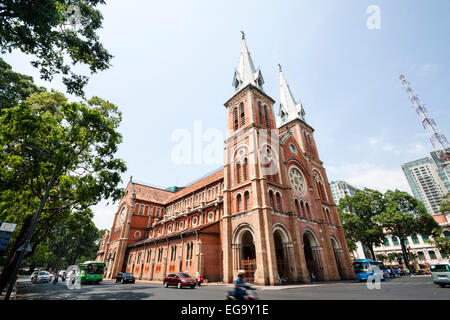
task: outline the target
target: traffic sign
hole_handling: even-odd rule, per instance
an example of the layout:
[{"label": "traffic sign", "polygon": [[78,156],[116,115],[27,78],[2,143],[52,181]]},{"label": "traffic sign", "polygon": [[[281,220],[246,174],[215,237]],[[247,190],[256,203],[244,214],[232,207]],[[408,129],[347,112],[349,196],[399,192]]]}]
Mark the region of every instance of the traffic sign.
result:
[{"label": "traffic sign", "polygon": [[18,224],[3,222],[2,221],[0,227],[0,231],[2,231],[12,233],[15,229],[17,225]]}]

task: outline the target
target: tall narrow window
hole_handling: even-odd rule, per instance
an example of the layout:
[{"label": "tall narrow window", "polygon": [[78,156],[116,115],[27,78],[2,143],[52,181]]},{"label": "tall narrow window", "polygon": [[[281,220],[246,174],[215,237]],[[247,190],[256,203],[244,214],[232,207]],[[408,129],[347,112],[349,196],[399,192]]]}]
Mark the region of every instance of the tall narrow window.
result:
[{"label": "tall narrow window", "polygon": [[308,152],[311,152],[310,148],[306,134],[306,132],[304,132],[304,142],[306,146]]},{"label": "tall narrow window", "polygon": [[242,210],[242,199],[241,194],[238,194],[237,197],[237,212],[241,212]]},{"label": "tall narrow window", "polygon": [[241,165],[239,161],[236,163],[237,183],[240,183],[242,179],[241,172]]},{"label": "tall narrow window", "polygon": [[247,158],[244,158],[244,169],[243,167],[244,171],[244,180],[248,180],[248,162]]},{"label": "tall narrow window", "polygon": [[312,146],[310,135],[308,133],[308,140],[310,148],[310,152],[314,154],[314,150]]},{"label": "tall narrow window", "polygon": [[264,105],[264,109],[266,122],[266,127],[268,128],[270,127],[268,113],[268,109],[266,105]]},{"label": "tall narrow window", "polygon": [[240,114],[241,122],[241,126],[244,126],[245,124],[245,114],[244,105],[242,102],[240,105]]},{"label": "tall narrow window", "polygon": [[244,203],[245,207],[244,210],[249,210],[250,206],[250,198],[249,193],[247,190],[244,194],[245,201],[245,205]]},{"label": "tall narrow window", "polygon": [[273,192],[271,191],[269,191],[269,198],[270,206],[273,210],[274,209],[274,205]]},{"label": "tall narrow window", "polygon": [[300,205],[301,209],[302,217],[307,217],[305,211],[304,202],[302,201],[300,201]]},{"label": "tall narrow window", "polygon": [[263,125],[264,121],[263,120],[263,115],[261,103],[262,102],[258,101],[258,105],[259,119],[260,124]]},{"label": "tall narrow window", "polygon": [[276,193],[276,197],[277,211],[281,212],[282,210],[281,201],[281,197],[279,193]]},{"label": "tall narrow window", "polygon": [[306,212],[308,219],[312,219],[312,216],[311,215],[309,203],[307,203],[305,204],[306,208]]},{"label": "tall narrow window", "polygon": [[234,130],[237,130],[239,126],[238,115],[238,111],[236,106],[233,110],[233,114],[234,126]]},{"label": "tall narrow window", "polygon": [[295,207],[297,216],[301,216],[300,211],[299,204],[297,199],[294,200],[295,204]]}]

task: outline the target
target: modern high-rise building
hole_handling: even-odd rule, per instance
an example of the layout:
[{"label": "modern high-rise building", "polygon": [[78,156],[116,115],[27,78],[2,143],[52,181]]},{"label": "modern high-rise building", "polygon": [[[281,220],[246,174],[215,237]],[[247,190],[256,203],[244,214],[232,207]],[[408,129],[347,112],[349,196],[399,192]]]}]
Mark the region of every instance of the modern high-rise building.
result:
[{"label": "modern high-rise building", "polygon": [[[450,159],[445,159],[443,160],[438,158],[438,152],[434,151],[431,154],[432,159],[436,165],[438,174],[444,185],[448,194],[450,191]],[[445,150],[448,152],[446,153],[450,153],[450,148],[449,148]]]},{"label": "modern high-rise building", "polygon": [[338,204],[340,199],[346,196],[347,195],[353,196],[354,195],[357,188],[354,187],[348,183],[344,181],[332,181],[330,184],[331,189],[333,198],[336,204]]},{"label": "modern high-rise building", "polygon": [[439,214],[439,209],[442,198],[448,191],[445,185],[445,180],[440,179],[445,173],[443,169],[440,177],[438,168],[435,162],[432,158],[427,157],[409,162],[402,165],[403,171],[411,188],[415,198],[422,201],[430,214]]}]

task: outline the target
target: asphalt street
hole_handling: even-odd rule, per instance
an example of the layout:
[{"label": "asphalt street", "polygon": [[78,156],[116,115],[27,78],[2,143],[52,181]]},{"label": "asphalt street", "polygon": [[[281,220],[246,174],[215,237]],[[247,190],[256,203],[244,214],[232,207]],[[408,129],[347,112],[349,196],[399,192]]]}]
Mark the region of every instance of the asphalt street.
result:
[{"label": "asphalt street", "polygon": [[[83,284],[80,289],[68,289],[65,282],[60,281],[55,286],[51,283],[45,284],[32,284],[27,276],[19,279],[17,299],[22,300],[146,300],[223,300],[227,291],[233,287],[226,285],[207,285],[193,289],[187,288],[179,289],[175,287],[164,288],[161,283],[139,281],[134,284],[116,284],[112,281],[106,280],[99,284]],[[319,300],[323,299],[334,300],[450,300],[450,287],[442,288],[432,283],[430,276],[418,276],[416,277],[404,277],[382,281],[380,289],[368,289],[366,282],[348,281],[330,282],[305,285],[274,287],[258,287],[257,291],[262,300]]]}]

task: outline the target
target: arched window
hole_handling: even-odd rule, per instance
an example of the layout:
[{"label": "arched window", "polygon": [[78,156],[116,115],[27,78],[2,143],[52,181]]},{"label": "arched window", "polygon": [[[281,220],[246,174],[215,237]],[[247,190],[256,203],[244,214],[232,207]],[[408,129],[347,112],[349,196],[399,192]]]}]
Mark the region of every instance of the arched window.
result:
[{"label": "arched window", "polygon": [[302,217],[306,217],[305,214],[305,209],[303,201],[300,201],[301,211],[301,215]]},{"label": "arched window", "polygon": [[301,216],[300,211],[300,209],[299,204],[297,199],[294,200],[296,212],[297,216]]},{"label": "arched window", "polygon": [[282,211],[281,198],[280,193],[277,192],[276,195],[276,201],[277,207],[277,211],[281,212]]},{"label": "arched window", "polygon": [[193,242],[189,242],[188,244],[187,242],[186,249],[186,260],[188,261],[192,260],[193,256]]},{"label": "arched window", "polygon": [[266,105],[264,105],[264,109],[266,122],[266,127],[268,128],[270,127],[268,113],[268,109]]},{"label": "arched window", "polygon": [[161,262],[162,261],[163,253],[163,248],[159,248],[158,251],[158,255],[157,262]]},{"label": "arched window", "polygon": [[244,158],[244,165],[243,163],[244,169],[243,167],[244,171],[244,180],[248,180],[248,162],[247,158]]},{"label": "arched window", "polygon": [[311,213],[310,211],[310,207],[309,203],[306,202],[305,204],[306,210],[306,214],[308,218],[309,219],[313,220],[312,219]]},{"label": "arched window", "polygon": [[240,114],[241,122],[241,126],[244,126],[245,124],[245,112],[243,103],[241,103],[240,106]]},{"label": "arched window", "polygon": [[269,198],[270,206],[273,210],[274,208],[274,204],[273,193],[270,189],[269,194]]},{"label": "arched window", "polygon": [[304,132],[304,138],[306,147],[308,152],[311,152],[310,148],[306,134],[305,130]]},{"label": "arched window", "polygon": [[175,245],[174,244],[171,248],[171,257],[170,261],[176,261],[176,256],[177,246]]},{"label": "arched window", "polygon": [[242,210],[242,199],[241,194],[238,194],[237,197],[237,212],[241,212]]},{"label": "arched window", "polygon": [[239,126],[238,115],[238,111],[236,106],[233,110],[233,116],[234,126],[234,130],[237,130]]},{"label": "arched window", "polygon": [[244,210],[249,210],[250,206],[250,198],[249,193],[247,190],[244,194],[245,203],[244,206],[245,206]]},{"label": "arched window", "polygon": [[239,161],[236,164],[237,181],[237,183],[240,183],[242,179],[241,174],[241,165]]},{"label": "arched window", "polygon": [[146,263],[150,263],[151,258],[151,254],[152,252],[149,248],[147,251],[147,258]]},{"label": "arched window", "polygon": [[261,103],[262,102],[258,101],[258,105],[259,119],[260,124],[263,125],[264,121],[263,120],[263,115]]},{"label": "arched window", "polygon": [[308,140],[310,148],[310,152],[314,154],[314,150],[312,146],[310,135],[308,133]]}]

